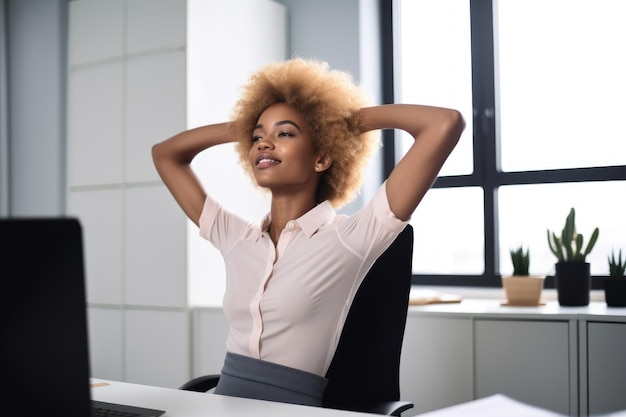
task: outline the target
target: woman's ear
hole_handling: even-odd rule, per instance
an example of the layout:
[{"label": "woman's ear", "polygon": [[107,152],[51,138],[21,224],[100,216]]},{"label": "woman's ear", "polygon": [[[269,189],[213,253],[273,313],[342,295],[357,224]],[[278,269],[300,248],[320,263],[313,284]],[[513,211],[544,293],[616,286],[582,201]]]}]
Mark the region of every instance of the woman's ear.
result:
[{"label": "woman's ear", "polygon": [[315,171],[320,173],[325,171],[331,166],[333,162],[331,158],[327,155],[323,154],[318,159],[315,164]]}]

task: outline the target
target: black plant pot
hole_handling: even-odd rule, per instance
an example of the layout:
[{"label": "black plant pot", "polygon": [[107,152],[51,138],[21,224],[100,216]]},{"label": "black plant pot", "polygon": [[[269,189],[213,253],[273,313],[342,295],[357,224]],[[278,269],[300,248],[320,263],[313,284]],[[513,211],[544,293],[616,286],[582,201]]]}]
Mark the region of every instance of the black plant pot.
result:
[{"label": "black plant pot", "polygon": [[605,299],[607,306],[612,307],[626,307],[626,278],[609,278],[604,280],[605,295]]},{"label": "black plant pot", "polygon": [[591,285],[590,264],[585,262],[560,262],[556,263],[555,283],[557,291],[559,304],[562,306],[588,306],[590,299],[590,289]]}]

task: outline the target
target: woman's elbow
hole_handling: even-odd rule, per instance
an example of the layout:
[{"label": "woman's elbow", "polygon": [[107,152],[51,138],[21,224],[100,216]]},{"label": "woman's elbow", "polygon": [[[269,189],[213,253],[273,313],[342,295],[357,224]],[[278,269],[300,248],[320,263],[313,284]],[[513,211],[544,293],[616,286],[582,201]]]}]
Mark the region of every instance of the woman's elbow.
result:
[{"label": "woman's elbow", "polygon": [[446,111],[445,119],[441,124],[443,135],[451,145],[455,147],[462,133],[465,128],[466,124],[462,114],[458,110],[450,109]]},{"label": "woman's elbow", "polygon": [[160,157],[162,152],[161,149],[162,147],[160,143],[157,143],[153,145],[151,149],[151,155],[153,160],[156,161]]},{"label": "woman's elbow", "polygon": [[151,149],[151,154],[153,162],[156,164],[163,161],[172,160],[174,156],[168,148],[167,144],[163,142],[160,142],[153,145]]},{"label": "woman's elbow", "polygon": [[451,108],[448,112],[448,120],[447,124],[450,131],[456,133],[459,137],[461,133],[462,133],[466,126],[465,119],[460,111]]}]

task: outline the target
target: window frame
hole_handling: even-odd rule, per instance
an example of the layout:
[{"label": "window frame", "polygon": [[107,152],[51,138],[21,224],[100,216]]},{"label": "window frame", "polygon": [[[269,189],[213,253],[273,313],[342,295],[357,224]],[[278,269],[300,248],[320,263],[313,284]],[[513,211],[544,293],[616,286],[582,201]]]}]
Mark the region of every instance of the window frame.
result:
[{"label": "window frame", "polygon": [[[615,180],[626,180],[626,165],[597,167],[523,171],[515,172],[501,172],[499,161],[499,140],[496,129],[496,119],[498,112],[496,104],[493,0],[470,0],[472,75],[473,119],[473,172],[468,175],[438,177],[432,188],[473,187],[482,187],[484,194],[484,272],[480,275],[452,275],[414,274],[412,278],[413,285],[481,287],[501,287],[501,275],[497,272],[499,263],[498,248],[497,195],[499,187],[509,185],[592,182]],[[393,103],[395,98],[394,67],[395,58],[393,0],[380,0],[382,64],[382,95],[384,103]],[[383,175],[386,179],[396,164],[396,136],[393,130],[383,131]],[[603,289],[601,279],[607,276],[593,276],[592,289]],[[546,276],[545,288],[554,288],[554,276]]]}]

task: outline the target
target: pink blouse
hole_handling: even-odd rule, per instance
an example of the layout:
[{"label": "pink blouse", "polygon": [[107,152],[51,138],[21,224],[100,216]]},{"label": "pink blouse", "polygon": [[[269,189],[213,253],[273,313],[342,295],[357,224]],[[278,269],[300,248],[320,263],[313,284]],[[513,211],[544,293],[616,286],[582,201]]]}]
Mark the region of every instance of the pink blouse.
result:
[{"label": "pink blouse", "polygon": [[230,352],[268,361],[324,376],[331,362],[352,300],[362,280],[375,260],[393,241],[407,223],[397,219],[390,209],[384,183],[364,208],[351,216],[337,215],[329,202],[325,201],[299,218],[290,221],[280,235],[278,245],[274,245],[267,231],[270,221],[268,214],[260,226],[249,222],[222,207],[208,196],[200,218],[200,235],[210,241],[223,255],[226,268],[226,289],[222,306],[230,325],[226,348]]}]

